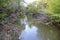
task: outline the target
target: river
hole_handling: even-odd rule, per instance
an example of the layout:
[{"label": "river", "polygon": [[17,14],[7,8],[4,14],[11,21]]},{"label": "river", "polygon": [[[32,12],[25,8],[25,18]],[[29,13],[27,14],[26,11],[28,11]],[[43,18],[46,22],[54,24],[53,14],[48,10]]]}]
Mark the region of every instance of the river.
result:
[{"label": "river", "polygon": [[21,19],[21,24],[24,25],[24,30],[23,28],[20,35],[19,33],[19,40],[60,40],[60,32],[57,28],[53,26],[51,27],[52,26],[47,26],[40,23],[35,23],[35,21],[32,22],[36,24],[36,25],[33,24],[31,25],[28,20],[26,16],[24,17],[26,18]]}]

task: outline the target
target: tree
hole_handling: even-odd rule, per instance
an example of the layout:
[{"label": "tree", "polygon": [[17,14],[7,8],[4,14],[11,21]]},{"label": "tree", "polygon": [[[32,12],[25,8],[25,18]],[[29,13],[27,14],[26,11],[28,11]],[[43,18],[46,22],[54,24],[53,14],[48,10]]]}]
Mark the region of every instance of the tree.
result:
[{"label": "tree", "polygon": [[10,9],[9,4],[10,6],[9,1],[10,0],[0,0],[0,22],[2,18],[3,19],[7,16],[8,10],[9,7]]},{"label": "tree", "polygon": [[52,17],[52,21],[55,22],[60,22],[60,0],[48,0],[48,2],[46,2],[48,6],[45,11],[46,11],[47,14]]},{"label": "tree", "polygon": [[10,13],[14,11],[14,13],[16,9],[17,11],[20,7],[17,6],[21,4],[18,3],[18,1],[22,2],[19,0],[0,0],[0,24],[6,17],[10,16],[7,14],[12,14]]},{"label": "tree", "polygon": [[27,8],[27,13],[37,13],[37,12],[39,8],[39,7],[36,2],[33,3],[28,5]]}]

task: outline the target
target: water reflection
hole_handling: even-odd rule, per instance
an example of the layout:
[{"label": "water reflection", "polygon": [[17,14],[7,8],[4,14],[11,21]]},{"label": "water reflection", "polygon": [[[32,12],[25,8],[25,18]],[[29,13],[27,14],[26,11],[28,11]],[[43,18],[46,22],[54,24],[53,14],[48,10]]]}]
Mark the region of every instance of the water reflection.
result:
[{"label": "water reflection", "polygon": [[34,25],[33,27],[29,28],[31,27],[26,27],[26,29],[24,29],[21,33],[20,37],[18,38],[21,40],[39,40],[38,34],[37,30],[38,30]]},{"label": "water reflection", "polygon": [[22,24],[24,24],[25,28],[21,33],[21,35],[19,35],[19,40],[39,40],[38,31],[37,33],[38,29],[36,26],[32,25],[31,26],[30,28],[28,21],[26,16],[24,20],[23,18],[22,22],[21,20]]}]

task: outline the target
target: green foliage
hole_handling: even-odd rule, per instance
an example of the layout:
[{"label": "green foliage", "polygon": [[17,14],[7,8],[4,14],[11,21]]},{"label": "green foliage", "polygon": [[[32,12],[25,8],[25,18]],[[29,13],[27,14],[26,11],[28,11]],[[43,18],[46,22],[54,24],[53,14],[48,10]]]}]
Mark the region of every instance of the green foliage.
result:
[{"label": "green foliage", "polygon": [[[9,17],[11,17],[10,20],[8,20],[7,22],[9,21],[12,20],[12,17],[11,16],[12,16],[11,14],[17,13],[17,12],[20,13],[21,10],[21,7],[20,7],[20,2],[23,2],[22,0],[0,0],[0,24],[4,23],[6,21],[5,19],[7,18],[8,19]],[[20,20],[19,18],[16,19],[16,24]],[[15,15],[18,15],[18,14],[15,14]],[[13,19],[14,19],[14,18]]]},{"label": "green foliage", "polygon": [[[3,20],[4,19],[9,15],[7,14],[9,14],[15,10],[15,8],[13,11],[13,7],[15,6],[12,6],[11,1],[15,2],[16,4],[17,2],[17,5],[20,5],[20,3],[19,1],[21,0],[10,0],[12,1],[8,0],[0,0],[0,24]],[[13,5],[14,5],[14,4],[13,3]],[[19,3],[18,3],[18,2],[19,2]]]},{"label": "green foliage", "polygon": [[6,11],[7,7],[9,7],[9,1],[7,0],[0,0],[0,17],[1,19],[5,17],[7,14],[7,9]]},{"label": "green foliage", "polygon": [[48,6],[46,10],[46,14],[47,12],[49,16],[50,15],[52,18],[54,22],[60,22],[60,0],[49,0],[47,3]]},{"label": "green foliage", "polygon": [[29,5],[28,9],[27,7],[27,12],[30,13],[36,13],[37,11],[36,7],[31,5]]},{"label": "green foliage", "polygon": [[33,3],[28,5],[27,8],[27,13],[37,13],[40,8],[40,6],[39,2],[33,2]]}]

